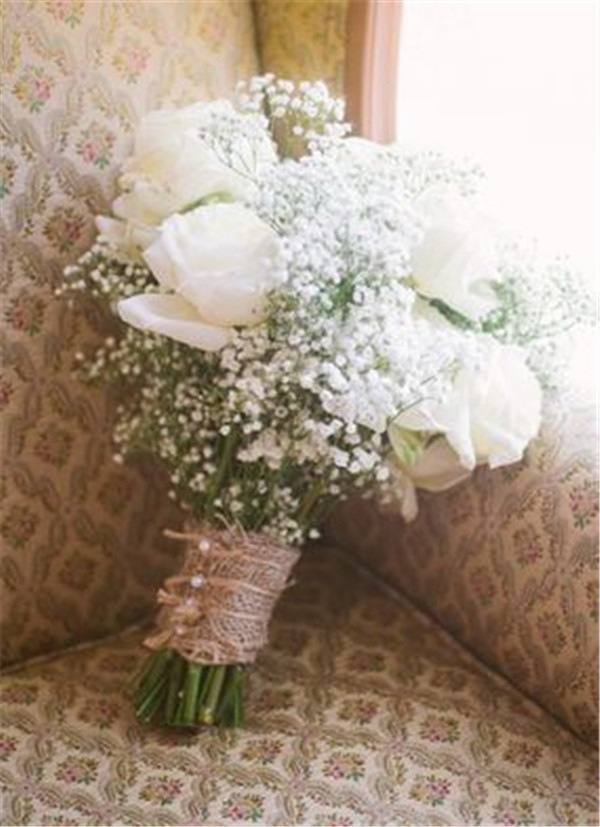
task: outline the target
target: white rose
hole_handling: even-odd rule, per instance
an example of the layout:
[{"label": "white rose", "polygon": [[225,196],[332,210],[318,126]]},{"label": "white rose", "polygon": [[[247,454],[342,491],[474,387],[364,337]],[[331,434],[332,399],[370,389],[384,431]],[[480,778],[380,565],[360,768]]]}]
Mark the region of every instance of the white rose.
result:
[{"label": "white rose", "polygon": [[165,293],[137,295],[119,302],[117,308],[122,319],[135,327],[161,334],[207,351],[218,350],[228,342],[232,327],[256,324],[263,320],[266,294],[282,278],[278,263],[281,242],[275,232],[248,209],[238,204],[215,204],[201,207],[182,215],[173,215],[162,224],[157,238],[144,254],[144,258]]},{"label": "white rose", "polygon": [[111,244],[115,251],[117,258],[128,262],[132,261],[139,262],[142,251],[151,244],[156,237],[156,230],[150,226],[104,216],[97,216],[95,222],[101,237]]},{"label": "white rose", "polygon": [[393,422],[388,429],[388,434],[395,453],[396,465],[395,470],[398,484],[397,488],[401,498],[401,513],[406,521],[412,521],[418,514],[417,489],[439,492],[449,489],[468,477],[471,471],[462,466],[458,456],[443,436],[436,437],[410,457],[410,433]]},{"label": "white rose", "polygon": [[208,125],[215,115],[236,115],[232,105],[225,100],[211,103],[198,103],[182,109],[153,111],[142,119],[135,138],[134,153],[124,164],[120,184],[124,192],[112,203],[115,219],[100,217],[97,221],[98,230],[120,250],[132,257],[148,246],[155,238],[157,226],[169,216],[204,199],[217,198],[227,201],[245,200],[254,190],[252,178],[266,165],[276,161],[276,152],[268,135],[258,146],[241,138],[236,149],[237,155],[231,166],[225,163],[200,136],[200,130]]},{"label": "white rose", "polygon": [[413,430],[443,434],[465,468],[472,469],[479,463],[488,463],[492,468],[512,463],[520,460],[527,445],[538,432],[541,419],[541,390],[536,378],[526,364],[521,349],[500,344],[491,338],[480,336],[481,360],[477,367],[457,371],[449,397],[442,403],[425,400],[399,415],[394,421],[396,426]]},{"label": "white rose", "polygon": [[415,205],[425,219],[425,233],[420,243],[414,250],[411,259],[412,275],[416,290],[425,297],[439,299],[455,310],[473,320],[483,317],[497,306],[497,300],[492,287],[492,282],[499,280],[493,237],[488,222],[482,218],[465,199],[433,187],[417,199]]},{"label": "white rose", "polygon": [[209,102],[199,101],[188,106],[175,109],[159,109],[151,111],[142,118],[136,130],[134,141],[134,156],[144,156],[162,148],[176,136],[208,127],[213,117],[223,115],[227,116],[232,114],[235,110],[229,101],[223,99]]}]

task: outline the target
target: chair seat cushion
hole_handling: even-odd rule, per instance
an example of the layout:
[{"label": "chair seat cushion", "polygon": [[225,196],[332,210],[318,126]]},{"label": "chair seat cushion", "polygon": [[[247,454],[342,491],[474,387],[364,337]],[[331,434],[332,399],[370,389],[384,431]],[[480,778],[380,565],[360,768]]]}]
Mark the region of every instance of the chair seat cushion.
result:
[{"label": "chair seat cushion", "polygon": [[123,693],[143,653],[139,645],[145,629],[132,629],[116,637],[29,664],[3,677],[0,770],[4,789],[3,824],[154,825],[315,824],[324,825],[597,824],[597,756],[595,751],[478,662],[410,604],[372,580],[334,550],[308,550],[298,568],[297,584],[285,593],[272,624],[270,644],[250,674],[245,727],[237,731],[204,730],[190,735],[138,724]]}]

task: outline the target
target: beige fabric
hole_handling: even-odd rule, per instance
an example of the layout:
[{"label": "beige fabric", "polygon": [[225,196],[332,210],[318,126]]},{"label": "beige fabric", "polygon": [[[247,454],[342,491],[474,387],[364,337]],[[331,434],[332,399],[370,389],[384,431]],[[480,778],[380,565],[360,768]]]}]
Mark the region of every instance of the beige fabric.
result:
[{"label": "beige fabric", "polygon": [[544,825],[597,823],[597,755],[501,680],[489,674],[444,634],[402,602],[395,602],[333,554],[320,549],[300,561],[297,586],[287,591],[276,612],[271,645],[262,654],[252,675],[246,727],[241,731],[179,734],[138,725],[122,692],[141,653],[139,632],[23,669],[4,679],[0,692],[3,707],[0,746],[0,772],[5,789],[3,822],[13,824],[90,825],[94,824],[325,825]]},{"label": "beige fabric", "polygon": [[256,72],[251,2],[236,0],[186,2],[182,0],[86,2],[82,0],[19,0],[3,3],[3,158],[0,169],[4,247],[2,281],[3,375],[0,388],[3,427],[0,534],[3,544],[1,566],[4,612],[4,660],[11,661],[124,626],[150,607],[159,581],[174,565],[160,534],[168,516],[164,487],[151,466],[120,468],[111,461],[110,433],[115,403],[107,394],[89,390],[70,377],[75,352],[108,329],[97,309],[75,315],[52,296],[65,264],[74,260],[93,239],[92,214],[106,210],[113,194],[116,171],[130,149],[132,130],[146,110],[232,93],[236,78]]},{"label": "beige fabric", "polygon": [[455,636],[591,742],[597,739],[598,713],[598,476],[594,450],[597,443],[595,408],[585,397],[572,395],[554,402],[546,414],[543,435],[535,441],[523,464],[493,471],[479,470],[472,479],[443,494],[422,497],[421,513],[415,522],[406,526],[397,514],[380,515],[370,503],[353,503],[339,510],[331,524],[331,534],[435,616]]},{"label": "beige fabric", "polygon": [[262,69],[293,80],[324,80],[334,94],[344,95],[344,83],[347,0],[256,0],[255,4],[259,49],[261,54]]}]

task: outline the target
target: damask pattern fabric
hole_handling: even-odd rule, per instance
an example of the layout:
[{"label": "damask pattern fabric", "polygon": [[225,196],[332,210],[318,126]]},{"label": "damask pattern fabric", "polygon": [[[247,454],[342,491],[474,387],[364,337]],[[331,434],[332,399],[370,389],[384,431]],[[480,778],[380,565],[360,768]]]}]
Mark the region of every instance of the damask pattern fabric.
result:
[{"label": "damask pattern fabric", "polygon": [[5,790],[4,823],[59,825],[128,824],[513,825],[597,824],[597,764],[595,752],[497,677],[490,675],[446,635],[406,604],[390,597],[336,554],[322,549],[308,552],[298,568],[297,585],[286,592],[272,625],[272,639],[252,675],[244,730],[180,734],[138,725],[122,692],[140,655],[140,631],[22,668],[1,684],[0,776]]},{"label": "damask pattern fabric", "polygon": [[4,372],[0,384],[0,406],[3,420],[0,536],[3,544],[1,567],[4,611],[3,658],[9,662],[122,627],[149,609],[156,585],[175,562],[161,538],[162,527],[178,519],[168,510],[164,486],[151,466],[120,467],[112,463],[110,437],[115,400],[105,393],[89,389],[70,377],[76,354],[110,329],[93,307],[75,313],[53,296],[63,268],[89,246],[94,234],[92,215],[106,211],[114,193],[116,171],[130,150],[132,129],[148,109],[232,94],[237,77],[253,75],[257,68],[252,10],[249,0],[187,1],[182,0],[86,2],[82,0],[19,0],[3,3],[3,154],[0,166],[0,196],[2,207],[2,336]]},{"label": "damask pattern fabric", "polygon": [[332,92],[339,95],[344,94],[345,49],[348,0],[260,0],[256,0],[255,5],[259,49],[263,71],[273,72],[281,77],[296,80],[324,80]]},{"label": "damask pattern fabric", "polygon": [[492,667],[499,670],[588,741],[597,741],[598,727],[598,481],[595,448],[597,441],[595,405],[586,395],[572,393],[555,400],[546,412],[543,433],[533,444],[523,464],[493,471],[479,469],[472,479],[443,494],[422,496],[420,516],[407,526],[396,512],[381,514],[372,504],[355,502],[342,508],[331,522],[330,533],[386,579],[393,582]]}]

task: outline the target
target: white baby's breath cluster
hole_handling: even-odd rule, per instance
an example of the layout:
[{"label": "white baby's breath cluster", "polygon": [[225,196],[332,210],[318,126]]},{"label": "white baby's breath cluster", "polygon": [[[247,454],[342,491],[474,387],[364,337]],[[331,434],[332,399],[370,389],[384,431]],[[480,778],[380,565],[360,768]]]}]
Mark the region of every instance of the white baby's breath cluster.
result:
[{"label": "white baby's breath cluster", "polygon": [[282,158],[300,158],[308,152],[325,151],[335,142],[350,132],[350,126],[344,120],[344,100],[332,98],[323,82],[300,82],[297,86],[292,81],[277,78],[271,74],[252,78],[249,82],[241,81],[237,89],[237,102],[241,111],[251,114],[266,113],[270,121],[270,125]]},{"label": "white baby's breath cluster", "polygon": [[529,363],[544,388],[555,389],[566,381],[569,364],[569,335],[583,327],[592,327],[595,323],[594,301],[587,287],[566,256],[557,257],[550,261],[541,261],[536,243],[510,238],[503,242],[499,257],[501,278],[497,290],[501,300],[497,309],[485,320],[483,328],[501,341],[517,343],[526,349]]},{"label": "white baby's breath cluster", "polygon": [[530,291],[521,284],[523,274],[501,250],[470,202],[480,172],[429,153],[418,154],[349,137],[341,102],[330,97],[323,83],[297,85],[265,75],[239,87],[236,106],[221,102],[150,114],[142,123],[112,218],[99,219],[100,240],[67,274],[64,293],[91,295],[111,304],[127,325],[93,354],[85,369],[92,380],[116,382],[126,389],[116,428],[117,458],[139,450],[156,454],[170,471],[173,496],[202,519],[238,523],[248,530],[264,530],[291,544],[313,535],[331,505],[355,490],[400,491],[405,517],[416,513],[415,488],[439,490],[460,480],[481,462],[498,465],[517,460],[539,426],[540,389],[518,344],[530,346],[537,335]]}]

